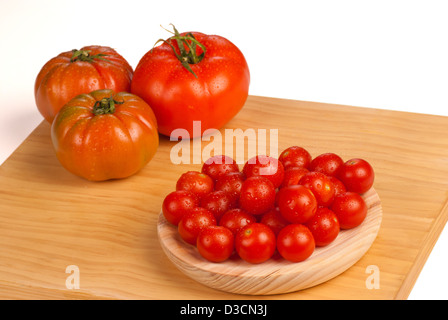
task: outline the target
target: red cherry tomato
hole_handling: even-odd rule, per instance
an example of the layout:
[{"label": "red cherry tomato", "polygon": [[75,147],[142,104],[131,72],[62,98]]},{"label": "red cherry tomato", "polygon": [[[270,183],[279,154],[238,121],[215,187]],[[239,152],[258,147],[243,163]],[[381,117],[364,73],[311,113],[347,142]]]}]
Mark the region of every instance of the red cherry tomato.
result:
[{"label": "red cherry tomato", "polygon": [[329,209],[324,207],[320,207],[322,208],[318,208],[316,214],[308,221],[306,225],[313,235],[315,242],[316,246],[320,247],[325,246],[329,244],[335,240],[339,233],[340,227],[338,219],[335,213]]},{"label": "red cherry tomato", "polygon": [[309,168],[310,171],[315,171],[320,172],[328,176],[337,176],[341,167],[344,163],[343,159],[335,153],[324,153],[314,158],[311,162]]},{"label": "red cherry tomato", "polygon": [[196,244],[198,251],[202,257],[212,262],[222,262],[228,259],[232,254],[234,250],[234,236],[232,232],[228,229],[222,226],[209,226],[200,231],[198,235]]},{"label": "red cherry tomato", "polygon": [[163,202],[162,206],[162,210],[163,214],[167,221],[172,224],[177,226],[179,222],[186,213],[194,208],[199,206],[199,200],[196,195],[188,191],[183,190],[172,192],[166,196]]},{"label": "red cherry tomato", "polygon": [[292,167],[299,167],[308,168],[312,160],[312,158],[310,154],[307,150],[302,147],[297,146],[293,146],[284,150],[279,156],[279,160],[283,165],[285,169]]},{"label": "red cherry tomato", "polygon": [[264,214],[261,218],[260,223],[264,224],[271,228],[275,235],[279,235],[278,234],[282,228],[289,224],[289,222],[282,216],[278,207],[277,207],[273,209]]},{"label": "red cherry tomato", "polygon": [[292,262],[300,262],[305,260],[313,254],[315,247],[315,242],[313,236],[311,232],[307,227],[302,224],[289,224],[280,231],[277,238],[277,249],[281,256],[285,259]]},{"label": "red cherry tomato", "polygon": [[218,222],[221,218],[224,213],[236,206],[236,204],[230,195],[225,192],[221,191],[213,191],[204,195],[201,200],[200,206],[212,212]]},{"label": "red cherry tomato", "polygon": [[197,195],[200,200],[205,194],[207,194],[214,190],[214,183],[212,179],[207,175],[203,173],[196,171],[188,171],[180,176],[176,184],[176,190],[184,190],[189,191]]},{"label": "red cherry tomato", "polygon": [[345,185],[337,178],[333,176],[328,176],[329,179],[332,183],[334,187],[335,191],[335,197],[339,194],[344,193],[347,191]]},{"label": "red cherry tomato", "polygon": [[234,235],[242,228],[250,224],[257,222],[257,219],[252,215],[239,208],[235,208],[226,212],[221,218],[219,222],[219,225],[223,226],[231,230]]},{"label": "red cherry tomato", "polygon": [[348,191],[356,192],[361,194],[366,192],[372,187],[374,180],[374,171],[372,167],[366,160],[354,158],[356,159],[347,160],[341,168],[338,178],[343,182],[346,187]]},{"label": "red cherry tomato", "polygon": [[253,264],[261,263],[271,258],[275,251],[276,245],[274,232],[266,225],[259,223],[253,223],[242,228],[237,234],[235,238],[235,247],[238,254],[242,259],[250,263],[255,263]]},{"label": "red cherry tomato", "polygon": [[272,182],[275,188],[278,188],[281,184],[283,180],[284,174],[284,169],[282,164],[275,158],[263,155],[258,155],[248,160],[245,164],[243,168],[243,172],[246,178],[249,178],[255,176],[262,176],[266,178]]},{"label": "red cherry tomato", "polygon": [[242,185],[245,179],[243,172],[231,172],[222,176],[216,181],[215,186],[215,191],[222,191],[226,192],[233,198],[235,202],[239,201]]},{"label": "red cherry tomato", "polygon": [[235,172],[239,172],[239,168],[235,160],[229,156],[223,155],[217,155],[219,156],[214,156],[205,161],[202,167],[201,172],[206,174],[212,178],[215,182],[221,177],[228,173]]},{"label": "red cherry tomato", "polygon": [[300,180],[307,172],[308,174],[309,170],[305,168],[301,167],[291,167],[287,169],[286,168],[283,181],[280,187],[284,187],[292,185],[298,185]]},{"label": "red cherry tomato", "polygon": [[313,193],[316,198],[318,205],[323,206],[328,206],[333,202],[335,192],[334,187],[332,183],[325,174],[318,172],[313,171],[304,175],[298,183],[310,189]]},{"label": "red cherry tomato", "polygon": [[337,215],[341,229],[351,229],[360,225],[364,220],[367,214],[368,209],[366,204],[362,197],[358,193],[352,192],[348,192],[339,195],[334,199],[331,210]]},{"label": "red cherry tomato", "polygon": [[262,176],[255,176],[249,178],[245,180],[241,188],[241,192],[239,202],[241,208],[251,214],[258,215],[265,213],[274,207],[275,202],[276,192],[274,186],[271,181],[266,178]]},{"label": "red cherry tomato", "polygon": [[277,194],[278,198],[278,206],[281,214],[285,219],[291,223],[306,223],[315,213],[317,209],[317,201],[314,195],[311,190],[306,187],[302,185],[294,185],[279,189]]},{"label": "red cherry tomato", "polygon": [[212,225],[216,225],[217,222],[213,214],[209,210],[200,207],[196,207],[185,214],[180,221],[178,225],[178,231],[182,239],[188,243],[196,246],[197,237],[200,231],[206,227]]}]

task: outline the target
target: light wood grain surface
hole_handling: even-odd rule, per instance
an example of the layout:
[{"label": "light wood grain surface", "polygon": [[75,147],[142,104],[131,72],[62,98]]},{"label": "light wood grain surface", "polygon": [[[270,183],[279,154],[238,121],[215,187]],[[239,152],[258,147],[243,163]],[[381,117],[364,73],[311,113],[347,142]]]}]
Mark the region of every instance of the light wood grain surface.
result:
[{"label": "light wood grain surface", "polygon": [[[163,252],[157,237],[157,224],[162,200],[175,186],[176,179],[183,171],[200,169],[201,164],[175,165],[170,162],[170,150],[175,143],[163,137],[155,158],[139,173],[127,179],[97,183],[88,182],[69,173],[58,163],[51,146],[48,123],[42,122],[26,140],[0,168],[0,297],[11,299],[35,298],[100,299],[374,299],[406,299],[436,240],[447,220],[448,170],[448,121],[447,117],[251,96],[243,109],[225,128],[252,128],[278,129],[279,152],[290,145],[300,145],[308,149],[313,156],[326,152],[335,152],[345,159],[360,157],[367,159],[375,168],[376,178],[374,186],[381,200],[383,212],[381,227],[372,246],[362,258],[346,271],[325,283],[300,291],[280,295],[252,296],[229,293],[207,287],[181,273]],[[75,264],[80,270],[80,289],[66,289],[66,267]],[[377,266],[380,273],[380,289],[366,289],[367,268],[372,265]]]}]

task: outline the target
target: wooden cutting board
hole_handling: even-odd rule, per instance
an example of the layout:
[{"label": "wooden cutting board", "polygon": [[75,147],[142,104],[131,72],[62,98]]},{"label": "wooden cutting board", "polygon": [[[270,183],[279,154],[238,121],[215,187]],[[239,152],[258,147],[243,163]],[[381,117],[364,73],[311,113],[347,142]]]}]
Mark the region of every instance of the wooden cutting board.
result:
[{"label": "wooden cutting board", "polygon": [[[448,117],[251,96],[243,109],[224,129],[278,129],[278,152],[293,144],[303,146],[314,156],[327,152],[335,152],[346,160],[356,157],[366,158],[373,166],[376,173],[375,188],[381,200],[383,213],[381,226],[377,238],[364,256],[348,270],[329,281],[307,289],[281,295],[253,296],[228,293],[207,287],[186,276],[175,267],[163,252],[157,237],[157,223],[163,197],[175,188],[175,182],[181,173],[188,170],[200,170],[201,164],[172,164],[169,151],[178,143],[163,137],[156,156],[142,171],[128,179],[95,183],[86,181],[67,172],[58,162],[53,152],[47,123],[43,121],[0,168],[0,299],[261,299],[406,299],[431,250],[447,220],[448,172]],[[376,289],[367,287],[371,270],[376,270],[380,287]],[[200,147],[205,148],[210,142],[204,141]],[[223,141],[223,145],[234,143]]]}]

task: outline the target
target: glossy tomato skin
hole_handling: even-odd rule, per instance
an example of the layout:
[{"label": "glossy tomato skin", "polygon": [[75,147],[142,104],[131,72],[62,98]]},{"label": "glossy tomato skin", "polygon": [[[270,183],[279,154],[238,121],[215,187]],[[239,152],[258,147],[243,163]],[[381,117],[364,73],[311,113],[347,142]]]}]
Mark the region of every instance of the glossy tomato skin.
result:
[{"label": "glossy tomato skin", "polygon": [[236,202],[234,200],[230,195],[225,192],[221,191],[213,191],[207,194],[206,194],[201,198],[201,202],[200,206],[212,212],[218,222],[219,222],[223,214],[232,209],[236,206]]},{"label": "glossy tomato skin", "polygon": [[198,171],[187,171],[180,176],[176,183],[176,190],[186,190],[191,192],[197,195],[200,200],[207,194],[214,190],[214,182],[212,178],[205,174]]},{"label": "glossy tomato skin", "polygon": [[339,195],[335,198],[331,207],[331,210],[337,215],[341,230],[342,229],[351,229],[356,227],[360,225],[364,220],[367,214],[368,209],[366,204],[362,197],[358,193],[349,191]]},{"label": "glossy tomato skin", "polygon": [[[58,160],[66,169],[76,175],[92,181],[101,181],[128,177],[134,174],[144,167],[155,156],[159,143],[156,119],[150,107],[140,98],[132,94],[124,92],[117,93],[106,89],[94,91],[88,94],[79,95],[68,102],[58,113],[51,126],[51,138]],[[94,114],[93,110],[96,103],[111,97],[116,101],[114,113],[106,114]]]},{"label": "glossy tomato skin", "polygon": [[222,176],[216,181],[215,186],[215,191],[223,191],[229,194],[233,198],[236,203],[238,203],[240,198],[241,190],[245,177],[242,172],[231,172]]},{"label": "glossy tomato skin", "polygon": [[277,204],[279,208],[281,214],[285,219],[291,223],[306,223],[316,212],[318,204],[316,199],[314,195],[311,190],[306,187],[302,185],[294,185],[286,187],[280,189],[277,194]]},{"label": "glossy tomato skin", "polygon": [[300,180],[303,176],[309,172],[309,170],[305,168],[301,167],[291,167],[285,170],[285,171],[283,180],[280,186],[280,187],[284,187],[292,185],[296,185],[299,184]]},{"label": "glossy tomato skin", "polygon": [[212,178],[215,182],[225,175],[229,173],[239,173],[239,167],[235,160],[229,156],[221,155],[217,155],[219,156],[214,156],[206,160],[201,168],[201,172],[206,174]]},{"label": "glossy tomato skin", "polygon": [[254,215],[252,215],[239,208],[235,208],[226,212],[221,218],[219,222],[219,225],[223,226],[231,230],[235,236],[239,230],[247,225],[257,222],[257,220]]},{"label": "glossy tomato skin", "polygon": [[232,232],[228,229],[222,226],[208,226],[199,232],[196,245],[199,253],[206,259],[212,262],[222,262],[226,260],[231,256],[234,251],[234,236]]},{"label": "glossy tomato skin", "polygon": [[196,207],[188,211],[181,219],[178,224],[178,231],[182,239],[189,244],[196,245],[198,235],[200,231],[207,227],[211,225],[216,225],[217,222],[213,214],[209,210],[200,207]]},{"label": "glossy tomato skin", "polygon": [[182,218],[186,213],[199,206],[199,200],[196,195],[188,191],[182,190],[180,191],[174,191],[168,194],[164,199],[162,206],[162,212],[166,220],[173,225],[177,226]]},{"label": "glossy tomato skin", "polygon": [[302,224],[289,224],[280,231],[277,237],[277,249],[281,256],[285,259],[292,262],[300,262],[305,260],[312,255],[315,249],[315,242],[313,236],[311,232],[307,227]]},{"label": "glossy tomato skin", "polygon": [[271,228],[275,235],[277,236],[281,229],[290,223],[282,216],[278,207],[277,207],[273,209],[264,214],[263,215],[260,220],[260,223],[262,223],[266,225]]},{"label": "glossy tomato skin", "polygon": [[375,173],[371,165],[364,159],[355,158],[347,161],[343,164],[339,173],[338,177],[345,185],[347,190],[350,191],[356,192],[361,194],[366,192],[373,186]]},{"label": "glossy tomato skin", "polygon": [[330,206],[334,199],[335,193],[334,185],[326,175],[320,172],[312,171],[307,173],[300,179],[299,184],[304,186],[311,190],[316,198],[317,202],[319,206]]},{"label": "glossy tomato skin", "polygon": [[[205,57],[198,63],[190,65],[197,78],[182,65],[168,44],[164,43],[150,50],[142,57],[135,70],[131,86],[131,92],[141,97],[154,109],[159,125],[159,133],[169,136],[174,129],[184,129],[188,131],[190,137],[197,137],[196,132],[193,131],[193,121],[201,121],[201,135],[205,130],[213,128],[219,129],[237,114],[243,106],[247,98],[250,80],[249,68],[243,54],[233,43],[221,36],[192,32],[197,41],[203,44],[206,49]],[[171,42],[178,52],[176,41],[166,40]],[[198,45],[197,50],[198,55],[202,54],[202,49]]]},{"label": "glossy tomato skin", "polygon": [[34,87],[35,99],[37,107],[39,111],[50,124],[58,112],[65,104],[78,95],[83,94],[102,89],[110,89],[116,92],[130,92],[133,70],[127,61],[112,48],[103,46],[87,46],[79,49],[85,51],[89,51],[90,56],[101,54],[106,55],[99,59],[94,59],[90,62],[77,59],[72,63],[73,51],[64,52],[48,61],[42,68],[36,78]]},{"label": "glossy tomato skin", "polygon": [[278,159],[283,165],[285,169],[292,167],[297,167],[308,168],[312,160],[312,156],[305,148],[298,146],[291,146],[281,152]]},{"label": "glossy tomato skin", "polygon": [[235,238],[235,248],[239,256],[244,260],[250,263],[256,264],[261,263],[271,258],[276,249],[275,236],[274,232],[266,225],[259,223],[253,223],[246,226],[239,230]]},{"label": "glossy tomato skin", "polygon": [[239,202],[241,208],[251,214],[256,215],[260,215],[270,210],[274,207],[275,202],[276,192],[274,186],[271,181],[261,176],[255,176],[249,178],[245,180],[242,186],[241,191]]},{"label": "glossy tomato skin", "polygon": [[274,188],[278,188],[281,184],[283,180],[284,176],[284,169],[282,163],[275,158],[263,155],[258,155],[248,160],[245,164],[242,171],[246,178],[257,176],[261,176],[266,178],[272,182],[274,186]]},{"label": "glossy tomato skin", "polygon": [[309,168],[310,171],[315,171],[320,172],[328,176],[333,176],[337,177],[339,173],[341,167],[344,163],[343,159],[338,155],[334,153],[324,153],[314,158],[311,162]]},{"label": "glossy tomato skin", "polygon": [[335,213],[329,209],[325,207],[321,207],[317,209],[316,214],[308,221],[306,225],[313,235],[315,242],[316,246],[320,247],[325,246],[329,244],[335,240],[339,233],[340,229],[339,221]]},{"label": "glossy tomato skin", "polygon": [[335,197],[340,194],[343,193],[345,193],[347,190],[344,184],[337,178],[333,176],[328,176],[329,179],[332,183],[334,187],[335,191]]}]

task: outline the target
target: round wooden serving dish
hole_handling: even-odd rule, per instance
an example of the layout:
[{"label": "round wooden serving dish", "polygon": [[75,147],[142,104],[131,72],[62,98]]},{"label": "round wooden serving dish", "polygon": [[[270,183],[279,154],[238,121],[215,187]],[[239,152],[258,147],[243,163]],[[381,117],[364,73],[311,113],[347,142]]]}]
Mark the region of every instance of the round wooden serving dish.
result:
[{"label": "round wooden serving dish", "polygon": [[165,253],[178,269],[188,276],[202,284],[215,289],[233,293],[253,295],[265,295],[287,293],[311,287],[332,279],[352,266],[366,253],[375,239],[379,230],[382,218],[381,200],[376,192],[372,187],[363,197],[368,207],[368,212],[366,218],[360,226],[349,230],[341,230],[337,238],[330,244],[324,247],[317,247],[313,253],[307,260],[298,263],[288,262],[277,255],[267,261],[260,264],[249,264],[236,256],[222,263],[213,263],[202,258],[195,247],[184,242],[179,235],[176,227],[167,222],[160,212],[158,223],[158,234],[160,243]]}]

